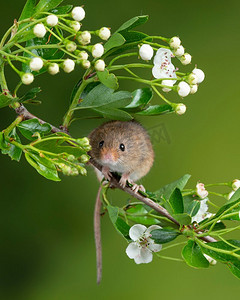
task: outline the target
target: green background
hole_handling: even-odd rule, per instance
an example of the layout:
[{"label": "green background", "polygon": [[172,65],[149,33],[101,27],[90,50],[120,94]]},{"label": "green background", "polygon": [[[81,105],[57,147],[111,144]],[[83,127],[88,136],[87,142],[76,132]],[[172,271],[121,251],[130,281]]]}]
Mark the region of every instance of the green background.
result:
[{"label": "green background", "polygon": [[[50,182],[41,177],[22,159],[20,163],[13,162],[6,156],[1,156],[0,161],[1,176],[0,217],[1,222],[0,271],[0,299],[47,300],[104,299],[203,299],[215,299],[239,298],[240,287],[239,282],[224,266],[219,264],[206,270],[195,270],[182,263],[163,260],[154,257],[154,262],[146,265],[137,265],[125,255],[126,242],[116,233],[106,215],[102,220],[103,258],[103,281],[99,287],[95,282],[95,255],[92,218],[95,198],[98,186],[94,173],[90,168],[88,178],[70,178],[64,177],[61,183]],[[191,184],[195,186],[197,179],[207,183],[230,181],[239,177],[239,91],[239,52],[240,48],[239,27],[240,1],[163,1],[123,0],[119,2],[107,0],[103,1],[90,0],[82,2],[72,1],[74,5],[85,4],[86,18],[83,23],[85,28],[90,30],[108,26],[115,30],[127,19],[140,14],[150,14],[150,21],[140,29],[147,33],[166,36],[179,35],[185,47],[193,55],[193,64],[185,70],[190,70],[196,64],[206,73],[206,80],[200,86],[198,94],[183,99],[188,108],[187,114],[180,117],[174,114],[157,117],[139,119],[143,124],[155,137],[153,141],[156,157],[154,165],[151,171],[142,182],[151,191],[188,173],[192,174]],[[68,105],[72,87],[81,75],[78,70],[69,75],[61,74],[56,77],[47,76],[35,80],[35,85],[41,85],[43,91],[40,97],[43,103],[40,107],[29,107],[32,112],[58,126]],[[19,15],[25,0],[1,1],[1,36]],[[75,136],[85,136],[101,122],[95,121],[74,123],[71,133]],[[14,119],[15,114],[7,108],[0,110],[0,126],[1,130]],[[119,192],[112,192],[110,197],[113,204],[124,205],[127,196]],[[120,87],[132,91],[140,85],[122,82]],[[170,140],[166,140],[160,133],[165,128]],[[170,251],[171,255],[179,256],[181,251]],[[180,100],[177,96],[169,94],[170,99]],[[223,200],[216,199],[220,205]]]}]

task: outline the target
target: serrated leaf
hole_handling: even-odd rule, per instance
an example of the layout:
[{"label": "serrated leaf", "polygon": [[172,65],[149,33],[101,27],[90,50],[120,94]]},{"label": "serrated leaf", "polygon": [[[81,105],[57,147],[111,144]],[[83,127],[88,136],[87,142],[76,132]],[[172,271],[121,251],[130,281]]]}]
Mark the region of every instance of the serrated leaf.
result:
[{"label": "serrated leaf", "polygon": [[106,108],[100,107],[96,109],[93,110],[95,111],[102,115],[103,117],[108,119],[115,120],[128,121],[133,119],[133,117],[131,115],[124,111],[119,109],[113,108]]},{"label": "serrated leaf", "polygon": [[[19,18],[19,22],[20,21],[30,18],[34,13],[34,9],[37,2],[37,0],[28,0],[25,5],[23,10]],[[24,24],[20,24],[19,29],[19,30],[28,24],[26,23],[22,23]]]},{"label": "serrated leaf", "polygon": [[131,111],[137,108],[140,110],[144,109],[146,106],[151,100],[153,96],[153,94],[152,89],[147,87],[147,88],[138,89],[133,92],[132,93],[132,98],[133,96],[131,103],[124,108]]},{"label": "serrated leaf", "polygon": [[123,36],[119,33],[114,33],[109,40],[105,43],[104,47],[105,51],[105,53],[114,48],[121,46],[125,43],[125,40]]},{"label": "serrated leaf", "polygon": [[127,30],[129,31],[130,30],[133,28],[134,28],[147,22],[148,20],[148,15],[144,15],[142,16],[138,16],[134,17],[127,21],[123,24],[121,26],[116,32],[119,32]]},{"label": "serrated leaf", "polygon": [[177,231],[170,228],[164,228],[162,229],[156,229],[152,231],[151,232],[151,239],[153,239],[155,243],[160,244],[167,243],[175,239],[180,233]]},{"label": "serrated leaf", "polygon": [[170,113],[174,111],[172,107],[173,106],[171,106],[167,104],[162,104],[164,105],[153,105],[146,108],[142,111],[136,113],[139,115],[148,116],[160,115]]},{"label": "serrated leaf", "polygon": [[[125,39],[127,44],[128,43],[139,42],[143,40],[148,40],[148,39],[147,39],[148,35],[141,32],[133,31],[125,31],[121,32],[121,34]],[[150,40],[151,40],[150,38],[149,41]]]},{"label": "serrated leaf", "polygon": [[38,4],[35,9],[36,14],[37,13],[42,12],[46,12],[52,9],[53,9],[63,2],[63,0],[40,0]]},{"label": "serrated leaf", "polygon": [[143,205],[137,205],[128,209],[127,210],[127,214],[128,212],[127,218],[137,223],[145,225],[155,225],[160,223],[160,221],[158,219],[148,216],[148,212],[144,207]]},{"label": "serrated leaf", "polygon": [[109,72],[106,68],[103,72],[97,72],[97,75],[101,83],[108,87],[109,88],[116,90],[119,87],[117,78],[113,73],[109,74]]},{"label": "serrated leaf", "polygon": [[121,235],[128,240],[131,240],[129,236],[129,232],[130,226],[123,220],[119,217],[119,208],[117,207],[112,206],[108,205],[107,208],[109,215],[109,217],[112,222],[114,226]]},{"label": "serrated leaf", "polygon": [[38,173],[47,179],[54,181],[61,181],[58,175],[55,165],[50,161],[44,157],[40,157],[40,156],[33,153],[25,153],[25,157],[28,162],[31,166],[35,168]]},{"label": "serrated leaf", "polygon": [[37,119],[32,119],[21,122],[18,126],[17,126],[22,135],[26,138],[30,140],[34,140],[37,138],[32,136],[38,132],[41,136],[43,136],[48,133],[51,132],[51,127],[48,123],[40,124],[39,120]]},{"label": "serrated leaf", "polygon": [[184,208],[184,212],[185,212],[191,216],[192,217],[196,215],[200,208],[200,201],[194,199],[196,198],[192,196],[194,195],[187,195],[189,196],[184,196],[183,198]]},{"label": "serrated leaf", "polygon": [[209,263],[207,259],[204,256],[202,252],[200,246],[199,248],[198,244],[191,240],[189,240],[187,245],[183,248],[182,252],[182,256],[183,258],[189,266],[196,268],[207,268],[209,267]]},{"label": "serrated leaf", "polygon": [[[6,154],[11,157],[11,159],[19,162],[21,158],[22,152],[22,150],[18,147],[12,144],[9,145],[9,147],[8,147],[8,143],[5,141],[4,140],[5,145],[5,149],[2,149],[2,154]],[[20,144],[21,144],[21,141],[19,137],[16,132],[16,128],[15,127],[9,135],[9,137],[14,139],[14,140]]]}]

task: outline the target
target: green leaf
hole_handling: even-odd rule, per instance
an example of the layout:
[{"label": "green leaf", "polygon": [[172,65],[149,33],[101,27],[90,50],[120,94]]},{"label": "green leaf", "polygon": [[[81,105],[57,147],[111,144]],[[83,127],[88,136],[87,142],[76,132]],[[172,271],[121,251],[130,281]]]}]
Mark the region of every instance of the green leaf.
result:
[{"label": "green leaf", "polygon": [[28,139],[30,140],[34,140],[38,137],[33,137],[34,134],[38,132],[41,136],[43,136],[51,131],[51,127],[48,123],[40,124],[39,120],[37,119],[30,119],[32,120],[28,120],[21,122],[22,123],[18,124],[18,128],[22,135]]},{"label": "green leaf", "polygon": [[183,199],[184,207],[184,211],[192,217],[196,215],[200,208],[200,202],[199,200],[195,200],[195,196],[194,198],[193,195],[187,195],[189,196],[184,196]]},{"label": "green leaf", "polygon": [[57,15],[66,14],[72,10],[73,6],[74,5],[66,5],[64,6],[60,6],[53,9],[49,10],[49,14],[50,13]]},{"label": "green leaf", "polygon": [[183,248],[182,252],[182,256],[183,258],[189,266],[196,268],[207,268],[209,267],[209,263],[207,259],[204,256],[202,252],[200,246],[199,248],[198,244],[191,240],[189,240],[187,245]]},{"label": "green leaf", "polygon": [[143,205],[137,205],[128,209],[127,210],[127,214],[128,212],[127,218],[135,222],[135,223],[139,223],[145,225],[152,225],[159,224],[160,222],[158,219],[148,216],[148,212]]},{"label": "green leaf", "polygon": [[[25,5],[20,17],[19,20],[20,21],[30,18],[33,15],[35,6],[37,2],[37,0],[28,0]],[[20,25],[20,29],[25,26],[26,26],[27,23]]]},{"label": "green leaf", "polygon": [[177,187],[180,191],[184,188],[191,176],[192,175],[187,174],[185,175],[179,179],[171,183],[166,185],[154,193],[159,198],[164,197],[165,199],[169,199],[170,196]]},{"label": "green leaf", "polygon": [[137,108],[140,110],[144,109],[146,106],[151,100],[153,96],[153,94],[152,89],[147,87],[147,88],[138,89],[131,93],[133,98],[131,102],[128,106],[125,107],[125,109],[133,109]]},{"label": "green leaf", "polygon": [[78,105],[76,109],[91,108],[95,108],[100,107],[106,105],[109,107],[121,107],[121,106],[123,102],[126,106],[126,99],[128,99],[130,103],[132,97],[130,92],[124,91],[114,92],[114,90],[109,88],[102,84],[101,84],[95,87],[84,97],[82,102]]},{"label": "green leaf", "polygon": [[187,213],[184,213],[180,214],[173,214],[173,218],[179,222],[181,226],[182,225],[187,225],[191,224],[191,218]]},{"label": "green leaf", "polygon": [[142,111],[137,113],[138,115],[149,116],[159,115],[173,112],[174,111],[172,107],[173,106],[171,106],[167,104],[162,104],[164,105],[156,105],[150,106],[145,109]]},{"label": "green leaf", "polygon": [[17,99],[19,98],[10,98],[2,93],[1,95],[0,93],[0,108],[2,108],[10,105],[19,100]]},{"label": "green leaf", "polygon": [[125,32],[121,32],[121,34],[125,39],[127,44],[128,43],[139,42],[143,40],[143,39],[148,40],[152,40],[149,38],[150,39],[145,39],[149,36],[141,32],[133,31],[123,31]]},{"label": "green leaf", "polygon": [[37,94],[41,92],[41,88],[40,87],[37,87],[30,89],[25,95],[20,98],[20,101],[23,102],[35,99],[37,95]]},{"label": "green leaf", "polygon": [[129,30],[145,23],[148,21],[148,15],[144,15],[142,16],[138,16],[134,17],[127,21],[122,25],[121,26],[116,32],[119,32],[127,30],[129,31]]},{"label": "green leaf", "polygon": [[116,90],[118,89],[119,85],[118,86],[118,81],[117,77],[113,74],[109,74],[109,72],[106,68],[103,72],[97,72],[97,75],[101,83],[102,83],[109,88]]},{"label": "green leaf", "polygon": [[112,222],[114,226],[121,235],[128,240],[131,240],[129,236],[129,234],[130,226],[123,220],[119,217],[119,208],[117,207],[112,206],[108,205],[107,208],[109,215],[109,217]]},{"label": "green leaf", "polygon": [[175,239],[180,233],[177,231],[173,229],[169,228],[165,228],[161,229],[156,229],[152,231],[151,232],[151,238],[156,242],[154,243],[160,244],[167,243]]},{"label": "green leaf", "polygon": [[114,108],[100,107],[93,110],[97,112],[100,114],[105,118],[109,119],[114,120],[128,121],[133,119],[133,117],[131,115],[124,111],[116,108]]},{"label": "green leaf", "polygon": [[237,254],[240,255],[240,241],[238,240],[228,240],[226,241],[234,246],[230,245],[222,241],[217,242],[207,243],[207,245],[217,249],[213,249],[213,250],[205,248],[206,247],[201,246],[202,251],[208,255],[216,260],[221,262],[227,265],[230,270],[236,277],[240,279],[240,260],[236,257],[233,256],[229,254],[223,253],[217,251],[218,249],[225,250],[229,251],[236,250],[235,246],[239,248],[239,251],[236,251]]},{"label": "green leaf", "polygon": [[31,166],[35,168],[38,173],[47,179],[54,181],[60,181],[55,165],[50,161],[44,157],[41,157],[33,153],[25,153],[25,155],[26,159]]},{"label": "green leaf", "polygon": [[9,150],[10,149],[10,145],[7,145],[9,144],[5,141],[4,132],[0,132],[0,149],[3,150]]},{"label": "green leaf", "polygon": [[[16,146],[12,144],[8,145],[9,144],[5,141],[4,140],[5,145],[5,149],[2,149],[2,154],[6,154],[10,156],[12,160],[18,161],[19,162],[21,158],[22,152],[22,150]],[[19,137],[16,132],[16,128],[15,127],[9,135],[9,137],[14,139],[14,140],[20,144],[21,144],[21,141]]]},{"label": "green leaf", "polygon": [[170,203],[172,209],[172,213],[177,214],[182,214],[184,210],[183,202],[183,198],[181,192],[178,188],[176,188],[171,195],[169,199],[169,203]]},{"label": "green leaf", "polygon": [[62,0],[40,0],[38,4],[35,9],[35,12],[45,12],[55,8],[56,7],[62,2],[64,1]]},{"label": "green leaf", "polygon": [[113,48],[121,46],[125,43],[125,40],[123,36],[119,33],[114,33],[109,40],[105,43],[104,47],[105,51],[105,53],[107,52]]}]

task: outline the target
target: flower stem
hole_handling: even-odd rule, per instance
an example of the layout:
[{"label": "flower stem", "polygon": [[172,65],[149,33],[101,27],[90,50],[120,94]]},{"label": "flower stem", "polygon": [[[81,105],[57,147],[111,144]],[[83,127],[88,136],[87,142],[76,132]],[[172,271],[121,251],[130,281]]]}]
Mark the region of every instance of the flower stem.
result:
[{"label": "flower stem", "polygon": [[132,52],[134,53],[128,53],[120,55],[112,59],[108,65],[108,68],[110,68],[114,62],[122,58],[134,56],[138,56],[138,53],[136,52]]},{"label": "flower stem", "polygon": [[16,126],[23,121],[23,116],[18,116],[15,120],[15,121],[10,124],[11,125],[7,127],[4,131],[5,138],[6,137],[10,136],[9,135]]}]

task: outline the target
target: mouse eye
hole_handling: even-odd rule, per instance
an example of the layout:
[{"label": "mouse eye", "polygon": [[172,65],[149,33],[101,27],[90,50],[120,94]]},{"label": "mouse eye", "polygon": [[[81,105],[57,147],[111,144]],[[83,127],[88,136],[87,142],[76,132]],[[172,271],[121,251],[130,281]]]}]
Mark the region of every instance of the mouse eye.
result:
[{"label": "mouse eye", "polygon": [[125,151],[125,145],[121,143],[119,147],[121,151]]},{"label": "mouse eye", "polygon": [[104,141],[100,141],[102,142],[99,142],[99,147],[102,148],[104,143]]}]

